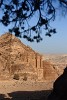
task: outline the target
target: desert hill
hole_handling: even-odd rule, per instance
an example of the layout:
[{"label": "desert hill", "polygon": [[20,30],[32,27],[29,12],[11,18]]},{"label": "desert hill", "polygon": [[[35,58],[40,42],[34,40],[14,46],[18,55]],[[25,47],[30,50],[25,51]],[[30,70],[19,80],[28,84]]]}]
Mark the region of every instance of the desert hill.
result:
[{"label": "desert hill", "polygon": [[52,54],[48,55],[43,55],[46,56],[46,59],[53,62],[54,63],[60,64],[58,63],[63,64],[63,63],[67,64],[67,54]]},{"label": "desert hill", "polygon": [[58,71],[59,74],[62,74],[63,72],[63,71],[67,65],[67,54],[45,54],[44,56],[45,60],[49,62],[50,61]]},{"label": "desert hill", "polygon": [[[13,35],[9,33],[7,33],[3,35],[0,37],[0,68],[1,76],[6,74],[6,76],[10,74],[8,73],[13,74],[16,72],[16,73],[22,70],[25,71],[29,71],[30,73],[30,71],[34,72],[35,70],[32,65],[35,63],[33,62],[32,61],[35,56],[35,52],[32,50],[31,49],[31,48],[26,46],[22,43],[21,42],[20,40]],[[32,54],[33,56],[30,63],[30,61],[29,61],[31,56]],[[29,57],[29,58],[26,57],[30,56]]]},{"label": "desert hill", "polygon": [[16,37],[13,34],[9,33],[5,33],[7,34],[2,34],[4,35],[0,36],[0,79],[2,79],[7,78],[5,79],[13,78],[15,74],[18,74],[22,80],[24,77],[28,77],[26,78],[33,80],[31,79],[38,80],[52,80],[57,78],[58,76],[57,71],[49,61],[46,61],[46,57],[45,56],[45,60],[44,60],[42,55],[36,52],[31,48],[25,45]]}]

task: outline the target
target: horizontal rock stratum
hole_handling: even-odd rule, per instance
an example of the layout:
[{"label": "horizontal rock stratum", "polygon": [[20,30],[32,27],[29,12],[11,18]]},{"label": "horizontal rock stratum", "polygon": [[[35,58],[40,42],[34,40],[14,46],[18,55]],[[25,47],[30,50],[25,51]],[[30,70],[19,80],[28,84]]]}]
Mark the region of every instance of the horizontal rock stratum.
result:
[{"label": "horizontal rock stratum", "polygon": [[40,54],[36,52],[31,48],[25,45],[16,37],[13,34],[9,33],[5,33],[7,34],[2,34],[4,35],[0,36],[0,79],[8,79],[13,78],[14,75],[17,74],[20,76],[20,79],[24,79],[22,78],[27,77],[27,79],[36,80],[52,80],[57,78],[58,76],[57,72],[53,66],[50,62],[45,61],[45,58],[43,61],[43,56]]}]

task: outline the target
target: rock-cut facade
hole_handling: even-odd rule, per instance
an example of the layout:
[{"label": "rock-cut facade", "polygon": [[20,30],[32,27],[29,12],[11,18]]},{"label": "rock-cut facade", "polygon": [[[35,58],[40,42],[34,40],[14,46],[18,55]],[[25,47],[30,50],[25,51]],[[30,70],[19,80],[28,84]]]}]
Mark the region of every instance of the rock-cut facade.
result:
[{"label": "rock-cut facade", "polygon": [[25,45],[16,37],[13,34],[9,33],[5,33],[7,34],[2,34],[4,35],[0,36],[0,78],[4,78],[8,79],[13,77],[16,74],[18,74],[22,80],[25,74],[26,75],[28,79],[35,80],[43,80],[44,78],[47,79],[45,78],[49,79],[52,79],[52,76],[49,75],[54,75],[55,72],[53,68],[50,63],[46,63],[43,59],[43,56],[40,54],[31,49],[30,47]]}]

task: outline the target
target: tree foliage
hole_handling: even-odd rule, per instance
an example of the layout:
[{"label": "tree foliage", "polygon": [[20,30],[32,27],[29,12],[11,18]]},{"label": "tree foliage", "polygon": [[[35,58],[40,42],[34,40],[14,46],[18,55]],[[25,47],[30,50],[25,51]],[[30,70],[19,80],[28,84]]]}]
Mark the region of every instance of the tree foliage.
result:
[{"label": "tree foliage", "polygon": [[[12,34],[13,31],[17,37],[19,37],[24,36],[22,37],[26,39],[31,42],[32,42],[36,40],[38,42],[40,42],[42,39],[42,30],[45,30],[45,35],[51,37],[51,35],[56,33],[56,29],[51,27],[50,24],[50,22],[55,20],[57,12],[61,12],[62,14],[66,14],[67,10],[67,0],[0,0],[0,13],[1,11],[0,23],[1,23],[5,26],[7,27],[8,26],[11,24],[11,26],[9,30]],[[37,18],[36,16],[37,14]]]}]

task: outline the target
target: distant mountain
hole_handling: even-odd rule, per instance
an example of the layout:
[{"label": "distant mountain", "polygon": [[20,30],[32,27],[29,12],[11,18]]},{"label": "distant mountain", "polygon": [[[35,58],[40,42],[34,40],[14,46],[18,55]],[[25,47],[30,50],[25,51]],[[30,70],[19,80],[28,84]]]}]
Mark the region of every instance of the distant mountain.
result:
[{"label": "distant mountain", "polygon": [[63,63],[67,64],[67,54],[60,54],[62,55],[58,54],[54,54],[56,55],[45,55],[47,60],[52,61],[53,63],[60,64],[58,63],[62,64],[60,63],[65,64]]},{"label": "distant mountain", "polygon": [[54,66],[58,71],[59,74],[62,74],[64,69],[67,65],[67,54],[45,54],[44,56],[45,60],[49,62],[50,61],[53,65],[54,63]]}]

